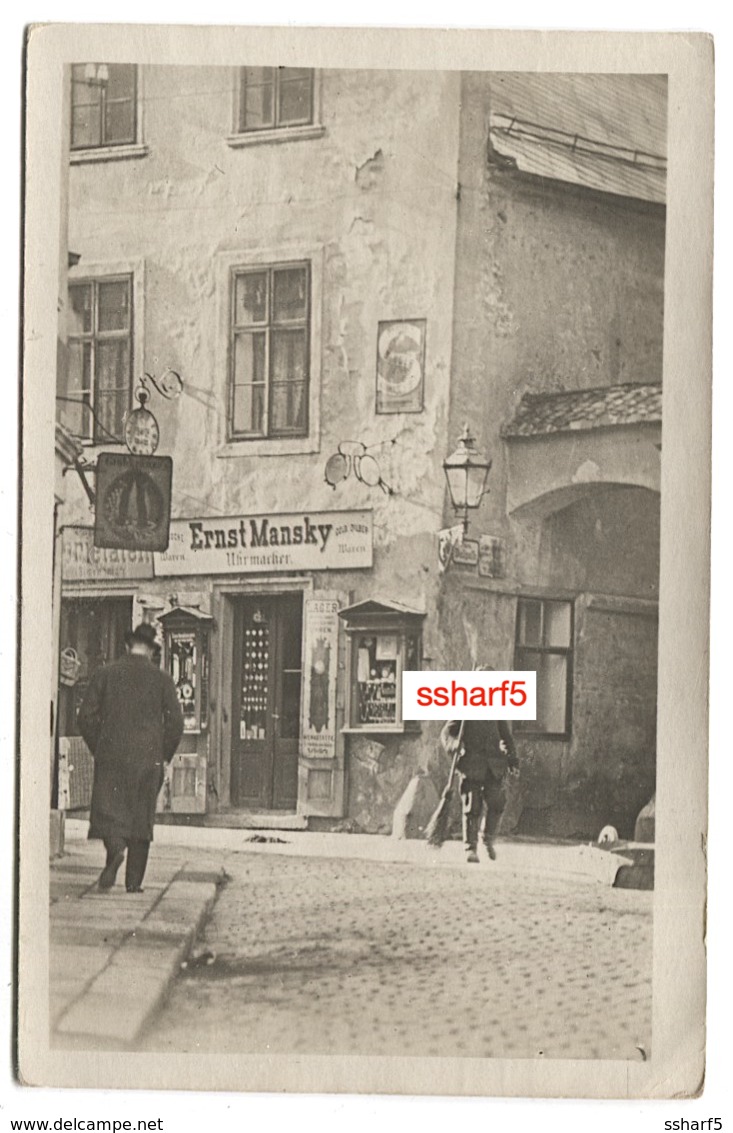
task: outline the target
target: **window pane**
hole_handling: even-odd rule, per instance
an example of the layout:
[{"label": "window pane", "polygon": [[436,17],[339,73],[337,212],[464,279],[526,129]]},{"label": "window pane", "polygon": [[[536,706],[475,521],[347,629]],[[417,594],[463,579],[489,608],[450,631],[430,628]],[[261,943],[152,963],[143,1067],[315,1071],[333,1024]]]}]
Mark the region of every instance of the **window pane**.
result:
[{"label": "window pane", "polygon": [[279,77],[281,82],[298,81],[306,80],[310,81],[313,73],[312,69],[308,68],[290,67],[279,67],[278,70]]},{"label": "window pane", "polygon": [[72,106],[72,118],[71,141],[72,147],[95,146],[101,144],[101,88],[97,83],[89,82],[86,73],[86,64],[73,65],[71,90]]},{"label": "window pane", "polygon": [[101,109],[99,104],[76,105],[72,111],[72,127],[71,142],[72,148],[81,148],[97,146],[101,143]]},{"label": "window pane", "polygon": [[265,383],[265,333],[250,334],[240,333],[235,336],[234,381],[236,386],[253,383]]},{"label": "window pane", "polygon": [[565,733],[566,726],[567,658],[563,655],[543,654],[537,669],[537,729],[547,733]]},{"label": "window pane", "polygon": [[288,382],[272,385],[270,395],[270,415],[271,431],[273,435],[284,433],[303,432],[306,426],[306,406],[305,387],[301,384]]},{"label": "window pane", "polygon": [[274,67],[243,67],[244,82],[247,86],[251,85],[270,84],[274,82]]},{"label": "window pane", "polygon": [[396,723],[396,695],[397,661],[393,644],[397,640],[395,635],[359,635],[354,641],[356,672],[355,723],[360,724]]},{"label": "window pane", "polygon": [[271,348],[272,354],[271,369],[272,377],[270,397],[270,425],[272,433],[283,432],[303,431],[306,425],[307,389],[305,379],[307,375],[306,360],[306,336],[304,331],[273,331],[271,337]]},{"label": "window pane", "polygon": [[[312,119],[312,84],[310,74],[306,77],[293,79],[281,77],[279,92],[279,107],[278,124],[282,125],[310,123]],[[285,69],[284,76],[288,73]]]},{"label": "window pane", "polygon": [[123,330],[129,329],[129,285],[127,280],[103,282],[98,283],[98,328],[100,332]]},{"label": "window pane", "polygon": [[119,99],[134,100],[135,96],[136,72],[136,66],[127,64],[108,64],[107,69],[108,76],[106,86],[108,102]]},{"label": "window pane", "polygon": [[242,385],[235,387],[233,402],[233,430],[235,434],[251,433],[262,435],[263,430],[265,395],[265,385]]},{"label": "window pane", "polygon": [[[129,343],[127,339],[98,342],[97,347],[95,410],[99,422],[104,429],[118,438],[121,436],[124,415],[129,406],[130,390],[130,366]],[[100,428],[98,440],[103,442],[106,435]]]},{"label": "window pane", "polygon": [[69,286],[69,303],[68,334],[73,335],[92,332],[93,327],[92,304],[92,288],[91,284]]},{"label": "window pane", "polygon": [[518,630],[517,639],[519,644],[526,645],[541,645],[542,605],[539,600],[520,599],[518,605]]},{"label": "window pane", "polygon": [[282,699],[280,729],[280,737],[292,739],[298,738],[300,734],[300,710],[301,672],[283,672],[282,685]]},{"label": "window pane", "polygon": [[135,141],[135,102],[131,99],[108,100],[106,106],[105,129],[105,143],[112,144],[131,143]]},{"label": "window pane", "polygon": [[240,128],[244,130],[256,129],[274,125],[274,83],[272,74],[273,68],[246,68],[242,85]]},{"label": "window pane", "polygon": [[275,271],[273,281],[273,321],[278,323],[305,320],[307,313],[307,270],[304,266]]},{"label": "window pane", "polygon": [[537,712],[536,721],[516,722],[517,729],[521,731],[539,732],[553,734],[564,734],[566,730],[567,676],[568,658],[564,655],[543,653],[529,650],[520,650],[517,655],[516,662],[517,668],[537,672]]},{"label": "window pane", "polygon": [[235,290],[235,309],[234,313],[235,325],[245,325],[264,322],[267,317],[267,273],[263,272],[242,274],[236,277]]},{"label": "window pane", "polygon": [[[59,390],[61,396],[79,399],[85,394],[91,395],[91,344],[87,342],[69,341],[67,349],[66,385]],[[72,434],[78,437],[88,438],[92,435],[90,431],[91,415],[87,408],[74,402],[60,401],[58,414],[59,420]]]},{"label": "window pane", "polygon": [[558,646],[569,647],[571,643],[570,637],[571,633],[571,603],[564,602],[546,601],[544,605],[544,644],[548,646]]},{"label": "window pane", "polygon": [[307,376],[306,345],[306,335],[304,330],[273,331],[271,337],[272,362],[271,367],[273,382],[303,382]]}]

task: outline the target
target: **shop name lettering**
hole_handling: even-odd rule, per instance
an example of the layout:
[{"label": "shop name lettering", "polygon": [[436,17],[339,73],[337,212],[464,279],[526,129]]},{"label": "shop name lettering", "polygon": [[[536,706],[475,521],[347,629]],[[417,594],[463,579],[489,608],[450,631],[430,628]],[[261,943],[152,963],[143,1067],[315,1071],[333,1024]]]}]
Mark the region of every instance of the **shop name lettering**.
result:
[{"label": "shop name lettering", "polygon": [[312,523],[306,515],[302,524],[284,525],[273,525],[266,517],[260,520],[250,519],[248,523],[241,519],[238,525],[224,528],[205,529],[202,522],[188,522],[192,541],[190,547],[193,552],[213,549],[230,550],[237,548],[277,547],[295,545],[315,545],[324,553],[333,529],[333,524]]}]

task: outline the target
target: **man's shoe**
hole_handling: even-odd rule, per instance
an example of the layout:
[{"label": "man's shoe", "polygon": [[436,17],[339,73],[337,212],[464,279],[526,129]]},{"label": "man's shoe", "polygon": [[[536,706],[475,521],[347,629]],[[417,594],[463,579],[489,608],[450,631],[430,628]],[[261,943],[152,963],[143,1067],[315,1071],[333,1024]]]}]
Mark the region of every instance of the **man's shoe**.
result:
[{"label": "man's shoe", "polygon": [[142,886],[133,887],[135,886],[127,886],[125,890],[129,893],[143,893],[144,891]]},{"label": "man's shoe", "polygon": [[476,850],[471,850],[467,851],[466,855],[466,859],[467,863],[473,864],[479,862],[479,858]]},{"label": "man's shoe", "polygon": [[109,891],[115,884],[117,874],[124,860],[125,854],[124,850],[120,850],[114,856],[106,865],[100,875],[98,882],[98,890],[104,892]]},{"label": "man's shoe", "polygon": [[495,846],[493,842],[486,841],[485,845],[488,856],[491,861],[495,861],[497,857]]}]

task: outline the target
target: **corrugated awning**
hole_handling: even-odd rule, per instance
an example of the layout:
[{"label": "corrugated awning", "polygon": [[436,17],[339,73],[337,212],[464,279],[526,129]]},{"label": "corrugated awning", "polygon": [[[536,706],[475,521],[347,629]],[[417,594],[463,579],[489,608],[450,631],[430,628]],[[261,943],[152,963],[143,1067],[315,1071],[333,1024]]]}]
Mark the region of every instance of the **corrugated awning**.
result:
[{"label": "corrugated awning", "polygon": [[666,76],[525,74],[499,74],[491,78],[490,142],[495,152],[515,162],[520,171],[614,194],[662,204],[666,198],[666,165],[667,99]]}]

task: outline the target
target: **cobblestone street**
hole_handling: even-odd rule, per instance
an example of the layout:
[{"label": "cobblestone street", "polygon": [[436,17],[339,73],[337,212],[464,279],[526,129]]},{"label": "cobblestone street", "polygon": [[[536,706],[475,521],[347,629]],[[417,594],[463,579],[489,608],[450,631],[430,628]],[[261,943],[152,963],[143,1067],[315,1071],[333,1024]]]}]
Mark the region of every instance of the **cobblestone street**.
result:
[{"label": "cobblestone street", "polygon": [[620,890],[564,877],[510,876],[486,864],[445,868],[369,861],[230,853],[224,861],[230,880],[220,894],[194,960],[180,976],[161,1015],[142,1043],[146,1050],[174,1052],[324,1053],[491,1057],[640,1059],[650,1054],[651,1037],[652,893]]}]

